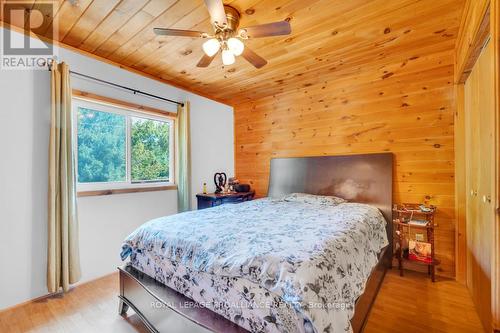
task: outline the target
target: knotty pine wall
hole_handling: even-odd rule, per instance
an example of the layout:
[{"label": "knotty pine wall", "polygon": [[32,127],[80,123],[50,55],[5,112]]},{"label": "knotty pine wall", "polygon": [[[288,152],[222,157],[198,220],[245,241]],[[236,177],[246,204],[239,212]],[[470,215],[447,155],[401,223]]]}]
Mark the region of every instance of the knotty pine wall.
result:
[{"label": "knotty pine wall", "polygon": [[455,273],[454,254],[455,225],[454,216],[454,134],[453,41],[415,49],[382,59],[373,59],[368,65],[349,70],[305,76],[302,87],[285,87],[284,93],[235,105],[235,159],[236,175],[241,181],[250,183],[259,196],[265,196],[267,191],[270,163],[272,157],[311,156],[387,152],[393,152],[395,157],[394,174],[394,202],[422,202],[426,200],[438,206],[436,221],[439,225],[436,232],[436,256],[443,262],[438,268],[438,274],[453,277]]}]

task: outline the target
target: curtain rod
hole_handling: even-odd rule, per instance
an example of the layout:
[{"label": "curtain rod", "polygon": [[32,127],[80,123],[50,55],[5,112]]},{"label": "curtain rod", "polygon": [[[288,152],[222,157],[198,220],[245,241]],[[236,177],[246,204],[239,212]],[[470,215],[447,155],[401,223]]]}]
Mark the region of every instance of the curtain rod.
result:
[{"label": "curtain rod", "polygon": [[[89,79],[95,81],[106,84],[126,90],[130,91],[134,94],[138,94],[146,96],[164,101],[176,104],[182,106],[180,107],[184,107],[184,103],[176,101],[166,98],[148,93],[135,89],[104,80],[84,74],[76,72],[70,70],[70,74],[71,74]],[[49,71],[51,71],[51,69],[49,66]]]}]

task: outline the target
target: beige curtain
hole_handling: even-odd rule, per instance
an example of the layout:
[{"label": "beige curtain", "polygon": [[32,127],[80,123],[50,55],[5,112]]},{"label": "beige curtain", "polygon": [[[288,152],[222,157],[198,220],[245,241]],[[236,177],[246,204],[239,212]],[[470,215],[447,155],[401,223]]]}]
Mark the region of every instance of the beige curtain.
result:
[{"label": "beige curtain", "polygon": [[57,64],[53,62],[51,76],[51,120],[49,150],[49,184],[48,237],[47,288],[50,293],[58,292],[61,288],[65,291],[69,290],[69,285],[78,281],[81,275],[80,268],[78,240],[78,226],[76,200],[76,179],[72,142],[71,90],[69,69],[66,63]]},{"label": "beige curtain", "polygon": [[189,102],[185,102],[183,107],[179,105],[177,111],[177,132],[176,148],[177,153],[176,164],[177,168],[176,173],[176,181],[178,189],[178,212],[183,212],[191,209],[191,172],[190,153],[190,113]]}]

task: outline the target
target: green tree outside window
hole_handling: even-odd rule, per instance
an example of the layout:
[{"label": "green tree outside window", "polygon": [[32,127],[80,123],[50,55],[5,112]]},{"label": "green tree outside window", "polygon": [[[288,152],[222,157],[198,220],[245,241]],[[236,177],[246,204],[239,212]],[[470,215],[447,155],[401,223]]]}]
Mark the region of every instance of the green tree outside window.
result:
[{"label": "green tree outside window", "polygon": [[108,112],[104,112],[78,106],[78,182],[83,183],[116,182],[127,182],[127,119],[130,119],[130,179],[132,183],[167,181],[170,179],[169,160],[171,122],[136,117],[132,117]]},{"label": "green tree outside window", "polygon": [[165,181],[169,179],[169,137],[170,127],[168,123],[154,120],[137,118],[132,118],[131,127],[131,172],[132,182]]}]

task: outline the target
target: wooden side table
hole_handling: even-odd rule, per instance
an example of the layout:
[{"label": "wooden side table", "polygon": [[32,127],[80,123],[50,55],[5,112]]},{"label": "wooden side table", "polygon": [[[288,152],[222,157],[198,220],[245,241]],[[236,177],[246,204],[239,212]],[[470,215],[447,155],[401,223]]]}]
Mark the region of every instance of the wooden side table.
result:
[{"label": "wooden side table", "polygon": [[198,210],[217,206],[221,205],[225,203],[238,203],[246,201],[249,201],[253,199],[256,191],[250,191],[248,192],[243,192],[221,193],[217,193],[197,194],[197,208]]},{"label": "wooden side table", "polygon": [[[397,206],[392,210],[395,214],[395,219],[393,223],[397,232],[396,236],[399,246],[395,254],[398,260],[398,267],[400,271],[400,276],[403,276],[403,266],[405,261],[409,261],[429,266],[428,267],[428,273],[431,277],[433,283],[435,280],[435,266],[439,265],[439,260],[435,258],[434,229],[436,226],[434,222],[434,216],[437,208],[433,206],[428,207],[431,211],[421,211],[418,204],[402,204]],[[408,240],[411,237],[410,232],[411,229],[424,231],[427,237],[426,242],[430,244],[431,250],[430,261],[412,260],[409,256],[405,257],[403,246],[405,234],[408,234]],[[413,220],[427,221],[426,225],[418,225],[409,223]]]}]

